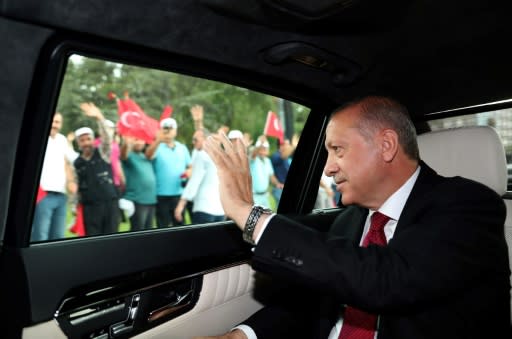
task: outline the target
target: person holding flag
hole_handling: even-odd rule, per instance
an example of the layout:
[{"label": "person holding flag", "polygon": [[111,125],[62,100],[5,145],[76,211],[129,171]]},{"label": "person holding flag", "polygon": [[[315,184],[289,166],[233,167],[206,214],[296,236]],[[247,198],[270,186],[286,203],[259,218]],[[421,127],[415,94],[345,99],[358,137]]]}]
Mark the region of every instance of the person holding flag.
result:
[{"label": "person holding flag", "polygon": [[[119,119],[117,123],[117,129],[120,136],[124,136],[131,137],[143,140],[145,143],[150,144],[154,141],[156,134],[159,128],[157,120],[146,114],[138,104],[125,93],[123,99],[117,99],[114,93],[109,93],[109,98],[116,98],[116,102],[118,107],[118,113]],[[172,107],[166,106],[162,115],[169,116],[172,112]]]},{"label": "person holding flag", "polygon": [[155,210],[156,200],[156,180],[151,161],[147,159],[144,153],[146,143],[141,139],[130,137],[123,137],[121,149],[121,160],[126,179],[126,189],[124,193],[123,198],[133,202],[134,206],[134,213],[129,218],[132,231],[148,229],[152,228]]}]

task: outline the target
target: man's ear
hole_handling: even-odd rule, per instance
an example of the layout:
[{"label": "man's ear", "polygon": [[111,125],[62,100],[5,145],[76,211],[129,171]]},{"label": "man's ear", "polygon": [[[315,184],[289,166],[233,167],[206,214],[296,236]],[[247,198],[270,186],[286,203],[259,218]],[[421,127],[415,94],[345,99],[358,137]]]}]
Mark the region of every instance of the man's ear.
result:
[{"label": "man's ear", "polygon": [[397,133],[393,130],[389,129],[382,130],[380,143],[383,160],[387,162],[391,162],[395,157],[398,152],[399,146],[398,137]]}]

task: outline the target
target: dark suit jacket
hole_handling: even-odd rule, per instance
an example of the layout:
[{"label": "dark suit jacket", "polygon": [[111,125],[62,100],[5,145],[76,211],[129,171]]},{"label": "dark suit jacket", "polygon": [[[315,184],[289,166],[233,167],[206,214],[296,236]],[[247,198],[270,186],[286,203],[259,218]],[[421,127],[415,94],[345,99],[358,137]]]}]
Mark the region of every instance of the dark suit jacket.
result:
[{"label": "dark suit jacket", "polygon": [[460,177],[446,178],[438,175],[425,164],[421,162],[421,171],[401,214],[393,237],[386,247],[371,246],[363,249],[359,244],[368,210],[354,206],[345,208],[334,222],[328,234],[322,233],[279,215],[272,219],[256,247],[253,259],[253,268],[270,275],[287,286],[274,294],[272,304],[258,312],[245,322],[255,330],[259,339],[274,338],[313,338],[326,339],[345,303],[380,315],[379,339],[456,338],[504,338],[510,330],[510,274],[507,249],[504,233],[505,207],[501,198],[486,186]]}]

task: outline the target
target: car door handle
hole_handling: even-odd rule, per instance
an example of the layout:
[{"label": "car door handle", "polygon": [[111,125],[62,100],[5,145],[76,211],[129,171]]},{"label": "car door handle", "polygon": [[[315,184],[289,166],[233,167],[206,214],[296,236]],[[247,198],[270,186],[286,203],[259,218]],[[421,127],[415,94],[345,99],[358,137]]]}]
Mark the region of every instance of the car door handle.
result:
[{"label": "car door handle", "polygon": [[128,325],[124,323],[117,323],[119,324],[112,325],[110,329],[112,338],[113,337],[117,337],[121,335],[129,332],[133,330],[133,323],[130,325]]},{"label": "car door handle", "polygon": [[121,335],[129,332],[133,330],[134,319],[135,319],[137,313],[140,300],[140,294],[135,294],[132,298],[128,311],[127,319],[121,322],[114,324],[110,326],[110,331],[111,337],[117,337]]},{"label": "car door handle", "polygon": [[176,300],[149,313],[148,322],[152,322],[162,317],[172,313],[188,305],[191,301],[190,297],[194,291],[192,289],[181,295],[178,292],[176,295]]}]

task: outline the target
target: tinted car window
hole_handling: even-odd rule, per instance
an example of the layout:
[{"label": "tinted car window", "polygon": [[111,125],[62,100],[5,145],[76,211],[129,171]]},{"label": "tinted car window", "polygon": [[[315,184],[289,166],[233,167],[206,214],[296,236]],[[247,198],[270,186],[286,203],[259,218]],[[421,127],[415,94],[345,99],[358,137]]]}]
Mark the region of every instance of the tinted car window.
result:
[{"label": "tinted car window", "polygon": [[202,140],[210,135],[223,133],[228,137],[241,137],[246,144],[253,176],[255,202],[276,210],[295,148],[309,111],[306,107],[275,97],[232,85],[170,72],[73,55],[69,59],[63,81],[43,163],[32,228],[31,241],[36,242],[88,235],[93,235],[223,221],[225,219],[219,199],[215,172],[210,159],[201,149]]}]

